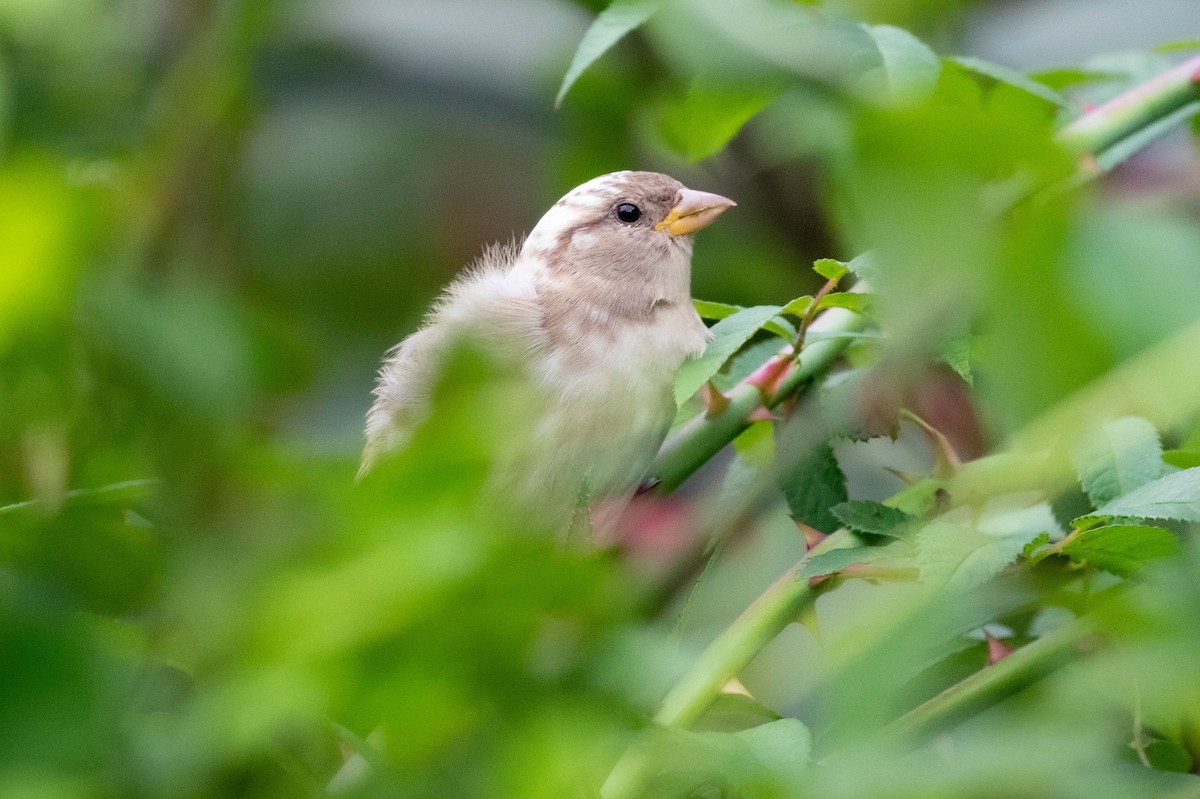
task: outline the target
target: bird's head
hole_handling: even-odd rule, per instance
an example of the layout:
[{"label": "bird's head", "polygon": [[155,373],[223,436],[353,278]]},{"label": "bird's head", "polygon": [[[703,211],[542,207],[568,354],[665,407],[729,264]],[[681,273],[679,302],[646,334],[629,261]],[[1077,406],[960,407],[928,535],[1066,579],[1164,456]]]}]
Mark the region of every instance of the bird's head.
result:
[{"label": "bird's head", "polygon": [[689,289],[692,234],[708,225],[735,202],[716,194],[690,189],[670,176],[651,172],[625,171],[600,176],[573,189],[546,213],[527,237],[521,254],[552,279],[581,280],[598,287],[602,283],[619,292],[626,287],[641,294],[646,288],[676,294]]}]

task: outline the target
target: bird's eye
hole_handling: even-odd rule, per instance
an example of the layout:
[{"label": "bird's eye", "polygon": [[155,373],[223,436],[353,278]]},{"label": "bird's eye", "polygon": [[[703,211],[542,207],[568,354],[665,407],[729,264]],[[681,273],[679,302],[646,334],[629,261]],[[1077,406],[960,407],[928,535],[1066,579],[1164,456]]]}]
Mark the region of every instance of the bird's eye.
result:
[{"label": "bird's eye", "polygon": [[616,215],[619,220],[624,223],[629,224],[635,223],[641,216],[642,212],[638,206],[631,203],[622,203],[616,206]]}]

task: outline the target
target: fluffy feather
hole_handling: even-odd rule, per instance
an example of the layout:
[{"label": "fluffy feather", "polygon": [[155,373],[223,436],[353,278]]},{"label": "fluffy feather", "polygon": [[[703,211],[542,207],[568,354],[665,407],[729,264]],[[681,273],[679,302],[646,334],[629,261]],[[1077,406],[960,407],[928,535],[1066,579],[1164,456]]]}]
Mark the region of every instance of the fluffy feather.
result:
[{"label": "fluffy feather", "polygon": [[[599,177],[573,190],[548,211],[522,243],[492,248],[444,291],[421,328],[389,352],[381,370],[373,407],[368,414],[364,472],[386,451],[402,447],[429,411],[430,394],[451,344],[468,338],[496,358],[516,365],[529,418],[528,438],[512,459],[496,466],[495,485],[526,507],[539,507],[557,522],[570,515],[583,483],[594,498],[628,494],[645,473],[675,413],[672,390],[674,373],[686,357],[702,352],[709,333],[693,309],[690,294],[691,235],[673,235],[657,227],[692,193],[672,178],[655,173],[621,172]],[[634,224],[620,219],[615,210],[624,203],[635,204],[642,215]]]}]

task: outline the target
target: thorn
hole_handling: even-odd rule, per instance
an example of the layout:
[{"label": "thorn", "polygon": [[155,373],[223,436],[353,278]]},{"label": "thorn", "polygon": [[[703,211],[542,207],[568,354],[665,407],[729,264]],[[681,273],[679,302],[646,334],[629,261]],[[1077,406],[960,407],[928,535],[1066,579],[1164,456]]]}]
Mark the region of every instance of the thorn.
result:
[{"label": "thorn", "polygon": [[700,394],[705,406],[705,418],[708,419],[721,414],[729,407],[730,403],[729,398],[719,390],[711,380],[705,383],[700,389]]},{"label": "thorn", "polygon": [[910,486],[921,482],[924,478],[920,475],[914,473],[908,472],[890,467],[885,466],[882,468],[900,479]]},{"label": "thorn", "polygon": [[803,535],[806,543],[806,550],[811,550],[827,538],[827,535],[816,529],[800,521],[794,521],[797,527]]},{"label": "thorn", "polygon": [[769,409],[762,405],[757,405],[746,417],[748,421],[780,421],[781,418],[772,413]]},{"label": "thorn", "polygon": [[790,356],[780,354],[772,357],[743,381],[758,388],[765,400],[775,396],[783,377],[793,363]]},{"label": "thorn", "polygon": [[1015,648],[1010,646],[1000,639],[985,631],[985,636],[987,643],[988,652],[986,665],[990,666],[995,664],[1014,652]]},{"label": "thorn", "polygon": [[901,417],[918,425],[934,447],[935,455],[935,465],[932,476],[943,478],[952,477],[962,465],[961,459],[946,436],[914,413],[906,409],[901,411]]},{"label": "thorn", "polygon": [[740,680],[735,676],[729,678],[723,685],[721,690],[722,694],[731,695],[740,695],[752,699],[753,696]]}]

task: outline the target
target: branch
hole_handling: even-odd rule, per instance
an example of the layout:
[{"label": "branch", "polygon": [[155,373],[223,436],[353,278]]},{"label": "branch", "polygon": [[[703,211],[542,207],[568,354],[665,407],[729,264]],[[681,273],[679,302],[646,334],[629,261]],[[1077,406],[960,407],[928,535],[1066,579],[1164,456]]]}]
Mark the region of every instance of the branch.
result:
[{"label": "branch", "polygon": [[[750,424],[752,412],[762,407],[773,408],[830,365],[845,349],[854,336],[867,326],[868,320],[845,309],[833,308],[824,312],[809,328],[809,340],[797,359],[793,359],[791,347],[787,347],[734,387],[727,395],[728,405],[714,415],[701,414],[683,426],[665,442],[650,472],[658,481],[659,491],[670,492],[730,442]],[[812,334],[827,334],[818,340],[812,340]],[[866,290],[861,280],[854,290]]]},{"label": "branch", "polygon": [[1064,127],[1058,135],[1059,142],[1076,153],[1096,155],[1192,103],[1200,100],[1200,56],[1196,56],[1103,104]]}]

